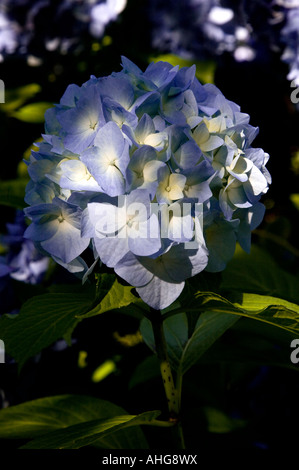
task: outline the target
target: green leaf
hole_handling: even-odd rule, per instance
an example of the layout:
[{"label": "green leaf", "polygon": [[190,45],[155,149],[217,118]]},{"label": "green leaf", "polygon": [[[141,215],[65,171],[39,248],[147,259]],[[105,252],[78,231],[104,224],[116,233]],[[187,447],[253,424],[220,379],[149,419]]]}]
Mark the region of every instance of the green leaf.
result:
[{"label": "green leaf", "polygon": [[141,306],[143,304],[142,300],[131,293],[133,287],[129,286],[125,286],[121,284],[116,280],[115,280],[109,292],[105,295],[101,301],[96,307],[84,314],[79,315],[79,318],[87,318],[95,316],[113,310],[122,308],[127,307],[132,304],[132,308],[134,308],[134,304]]},{"label": "green leaf", "polygon": [[239,317],[235,315],[217,313],[215,312],[204,312],[198,319],[194,332],[185,345],[180,360],[179,365],[182,374],[185,374],[192,366],[196,364],[201,356],[230,328],[236,323]]},{"label": "green leaf", "polygon": [[97,444],[99,439],[107,439],[107,437],[114,433],[133,426],[156,424],[155,418],[160,415],[160,411],[151,411],[136,415],[122,415],[107,419],[97,419],[73,425],[61,430],[54,431],[31,441],[23,446],[22,449],[78,449],[87,446]]},{"label": "green leaf", "polygon": [[[239,304],[236,302],[233,304],[237,306],[239,305],[244,309],[250,312],[252,311],[255,312],[264,310],[268,308],[280,309],[282,307],[286,307],[281,309],[287,311],[292,311],[298,315],[299,315],[299,305],[290,302],[286,300],[275,297],[256,294],[243,293]],[[288,319],[288,314],[284,317]],[[281,318],[284,318],[282,315]]]},{"label": "green leaf", "polygon": [[[0,411],[0,438],[13,439],[31,439],[38,438],[54,431],[68,428],[80,423],[84,423],[96,420],[105,420],[126,414],[125,410],[118,406],[108,401],[99,399],[93,397],[76,395],[62,395],[60,396],[46,397],[7,408]],[[104,445],[108,448],[147,448],[148,446],[143,433],[139,426],[125,430],[127,432],[119,431],[104,440],[97,441],[96,445],[100,447]]]},{"label": "green leaf", "polygon": [[0,110],[9,113],[15,110],[22,105],[27,101],[32,98],[41,91],[41,86],[36,83],[32,83],[15,89],[5,89],[5,103],[0,105]]},{"label": "green leaf", "polygon": [[229,330],[229,334],[224,336],[211,347],[207,353],[203,355],[199,362],[211,364],[229,363],[234,365],[238,363],[245,367],[249,365],[260,366],[265,365],[273,367],[281,367],[294,370],[299,371],[298,366],[292,363],[290,359],[290,355],[291,351],[290,346],[293,335],[283,330],[262,322],[256,322],[246,318],[242,318]]},{"label": "green leaf", "polygon": [[299,194],[297,193],[293,193],[295,194],[291,194],[290,197],[291,202],[293,203],[297,210],[299,210]]},{"label": "green leaf", "polygon": [[[191,367],[197,363],[199,359],[225,331],[235,324],[239,317],[235,315],[211,312],[205,312],[200,315],[192,335],[188,338],[188,322],[187,315],[184,313],[170,317],[163,322],[165,336],[168,350],[169,358],[172,368],[181,375],[185,374]],[[153,335],[150,320],[144,319],[141,324],[140,328],[145,342],[154,350],[155,348]]]},{"label": "green leaf", "polygon": [[96,297],[98,301],[101,301],[110,290],[112,288],[116,278],[117,277],[113,274],[101,273],[102,274],[97,273],[95,274],[96,282]]},{"label": "green leaf", "polygon": [[44,123],[44,116],[47,109],[53,106],[52,103],[46,102],[39,102],[35,103],[28,104],[11,113],[11,116],[15,118],[24,122],[31,123]]},{"label": "green leaf", "polygon": [[228,264],[222,275],[221,289],[224,291],[252,292],[258,294],[263,294],[286,299],[292,302],[299,303],[299,279],[280,268],[269,254],[265,251],[258,247],[253,245],[250,254],[245,253],[239,246],[233,258]]},{"label": "green leaf", "polygon": [[158,358],[154,355],[150,355],[139,364],[134,371],[130,379],[128,387],[130,389],[138,385],[143,384],[148,381],[156,378],[161,377],[161,373]]},{"label": "green leaf", "polygon": [[82,294],[51,293],[35,296],[24,303],[18,315],[14,316],[8,315],[3,315],[0,319],[0,337],[4,341],[7,353],[11,355],[19,364],[20,369],[30,356],[33,356],[44,348],[52,344],[77,324],[78,320],[78,316],[89,309],[92,301],[90,296]]},{"label": "green leaf", "polygon": [[299,307],[298,305],[279,298],[248,293],[240,294],[238,301],[232,302],[217,294],[213,293],[208,293],[200,292],[195,295],[195,298],[189,305],[184,307],[185,310],[198,312],[199,309],[203,311],[211,310],[215,312],[220,312],[239,315],[261,321],[284,329],[294,334],[299,334]]},{"label": "green leaf", "polygon": [[110,417],[114,414],[119,414],[121,409],[109,402],[92,397],[77,395],[61,395],[42,398],[13,406],[0,410],[0,438],[15,438],[20,439],[37,437],[54,430],[60,429],[78,423],[99,418],[105,419]]},{"label": "green leaf", "polygon": [[93,371],[91,379],[93,382],[97,383],[103,380],[112,373],[116,371],[117,367],[115,361],[112,359],[107,359]]},{"label": "green leaf", "polygon": [[26,205],[24,201],[25,191],[26,186],[28,182],[28,179],[18,179],[14,180],[0,181],[0,205],[9,206],[18,209],[23,209]]},{"label": "green leaf", "polygon": [[247,422],[244,420],[239,419],[230,417],[222,411],[212,407],[204,407],[203,410],[205,417],[207,421],[207,427],[209,432],[216,433],[228,433],[244,427],[246,426]]}]

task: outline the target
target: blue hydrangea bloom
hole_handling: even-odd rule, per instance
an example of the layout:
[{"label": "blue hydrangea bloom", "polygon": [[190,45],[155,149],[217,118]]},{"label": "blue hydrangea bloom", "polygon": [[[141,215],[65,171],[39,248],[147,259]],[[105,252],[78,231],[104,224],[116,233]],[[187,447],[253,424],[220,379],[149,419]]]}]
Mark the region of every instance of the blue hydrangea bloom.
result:
[{"label": "blue hydrangea bloom", "polygon": [[[238,105],[226,99],[218,88],[211,84],[203,85],[195,78],[195,67],[175,67],[165,62],[151,63],[144,71],[123,56],[121,71],[102,78],[93,77],[81,86],[69,85],[59,104],[46,112],[45,133],[37,151],[32,153],[28,167],[31,179],[26,190],[26,216],[32,220],[24,235],[71,272],[81,273],[84,280],[99,260],[134,287],[142,299],[155,309],[165,308],[177,299],[184,287],[185,280],[205,270],[216,272],[223,270],[234,253],[237,241],[246,251],[250,250],[251,231],[262,221],[265,209],[260,199],[267,192],[271,179],[266,167],[269,155],[261,149],[250,146],[259,129],[249,125],[249,116],[241,111]],[[84,260],[87,248],[93,253],[95,261],[89,269]]]},{"label": "blue hydrangea bloom", "polygon": [[14,292],[12,286],[12,279],[29,284],[38,284],[42,279],[48,268],[50,258],[41,253],[35,246],[33,241],[24,238],[24,232],[27,226],[25,222],[23,211],[17,211],[14,222],[6,225],[7,229],[7,233],[0,236],[0,241],[2,246],[5,250],[5,254],[0,257],[0,295],[1,299],[0,306],[0,313],[9,312],[15,308]]}]

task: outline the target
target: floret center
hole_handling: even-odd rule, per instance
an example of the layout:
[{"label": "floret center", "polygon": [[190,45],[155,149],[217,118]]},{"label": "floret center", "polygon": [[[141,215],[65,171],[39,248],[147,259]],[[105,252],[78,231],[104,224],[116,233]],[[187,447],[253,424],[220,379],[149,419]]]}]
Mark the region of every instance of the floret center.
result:
[{"label": "floret center", "polygon": [[139,172],[137,171],[135,172],[138,179],[142,179],[143,177],[143,172],[141,171]]},{"label": "floret center", "polygon": [[90,124],[90,129],[95,130],[96,126],[97,126],[97,122],[93,123],[95,124],[91,123]]}]

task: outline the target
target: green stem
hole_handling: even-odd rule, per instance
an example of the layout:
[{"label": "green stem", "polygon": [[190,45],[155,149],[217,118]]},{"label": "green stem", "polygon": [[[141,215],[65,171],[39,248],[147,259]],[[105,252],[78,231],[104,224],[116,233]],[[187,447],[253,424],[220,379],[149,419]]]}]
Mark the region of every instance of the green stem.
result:
[{"label": "green stem", "polygon": [[149,318],[150,318],[152,325],[157,355],[160,363],[160,369],[164,387],[164,389],[168,405],[169,415],[169,421],[176,425],[172,429],[173,434],[179,448],[184,449],[185,447],[182,426],[179,417],[180,412],[181,390],[181,379],[179,382],[179,388],[176,388],[174,382],[167,351],[167,345],[164,333],[162,313],[157,310],[151,309]]},{"label": "green stem", "polygon": [[178,395],[178,406],[180,410],[181,408],[181,404],[182,386],[182,381],[183,375],[181,369],[181,367],[180,366],[177,372],[176,383],[176,388]]},{"label": "green stem", "polygon": [[170,419],[174,421],[178,420],[179,409],[178,402],[178,396],[177,391],[175,387],[172,373],[169,361],[167,350],[167,346],[164,333],[162,316],[160,311],[151,309],[151,313],[150,318],[152,325],[154,337],[155,341],[156,351],[160,364],[160,369],[162,378],[169,411]]},{"label": "green stem", "polygon": [[180,420],[177,424],[177,429],[178,443],[179,443],[178,447],[181,449],[186,449],[184,438],[182,425]]}]

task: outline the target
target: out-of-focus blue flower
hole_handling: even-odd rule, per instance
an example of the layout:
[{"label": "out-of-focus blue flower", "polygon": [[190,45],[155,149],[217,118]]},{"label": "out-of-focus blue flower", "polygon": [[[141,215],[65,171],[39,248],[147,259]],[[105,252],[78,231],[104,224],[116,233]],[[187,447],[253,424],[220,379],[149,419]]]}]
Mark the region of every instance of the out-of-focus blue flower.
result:
[{"label": "out-of-focus blue flower", "polygon": [[128,0],[106,0],[106,2],[98,2],[91,7],[90,14],[91,21],[90,26],[90,31],[93,36],[97,37],[101,37],[104,33],[106,25],[112,21],[116,20],[118,15],[125,9]]},{"label": "out-of-focus blue flower", "polygon": [[45,0],[2,0],[0,4],[0,59],[3,60],[7,55],[16,53],[27,57],[29,64],[38,65],[45,53],[54,51],[64,54],[74,50],[80,50],[84,36],[89,35],[98,38],[102,37],[108,24],[116,20],[126,6],[128,0],[65,0],[61,1]]},{"label": "out-of-focus blue flower", "polygon": [[6,254],[0,257],[0,283],[1,305],[0,312],[11,311],[14,307],[14,299],[13,290],[11,284],[11,279],[30,284],[37,284],[41,281],[47,270],[49,265],[49,257],[42,254],[35,246],[33,241],[24,238],[24,232],[27,226],[25,222],[24,215],[21,211],[17,211],[14,223],[7,223],[7,234],[0,237],[1,246],[5,249]]},{"label": "out-of-focus blue flower", "polygon": [[33,284],[39,283],[48,267],[49,262],[49,258],[45,256],[41,256],[40,252],[35,247],[33,242],[24,238],[24,234],[26,227],[23,213],[21,211],[17,211],[16,217],[14,223],[7,223],[7,234],[0,237],[0,240],[7,252],[6,256],[1,257],[2,261],[0,267],[0,277],[9,274],[11,278],[28,283]]},{"label": "out-of-focus blue flower", "polygon": [[3,60],[3,53],[9,54],[14,53],[18,45],[17,40],[17,29],[16,24],[10,21],[5,14],[5,13],[0,11],[0,61]]},{"label": "out-of-focus blue flower", "polygon": [[267,24],[263,24],[264,31],[254,30],[251,23],[259,8],[263,15],[268,11],[268,16],[271,16],[271,5],[257,0],[252,2],[246,1],[239,2],[216,0],[188,0],[184,2],[154,0],[149,3],[149,15],[153,26],[152,41],[155,48],[164,52],[170,52],[188,58],[203,58],[221,54],[227,52],[232,53],[237,61],[250,61],[254,59],[257,52],[255,48],[257,40],[265,31]]},{"label": "out-of-focus blue flower", "polygon": [[287,78],[292,81],[299,87],[299,2],[297,2],[297,8],[292,8],[287,11],[286,16],[286,23],[282,31],[282,38],[286,46],[282,58],[285,62],[289,64],[290,70]]},{"label": "out-of-focus blue flower", "polygon": [[241,112],[240,107],[225,98],[219,89],[212,85],[201,85],[195,77],[195,67],[174,67],[165,62],[151,63],[144,72],[124,57],[121,71],[104,78],[91,77],[82,87],[69,85],[59,104],[46,113],[44,141],[38,144],[39,150],[32,153],[28,167],[31,180],[26,189],[26,201],[29,205],[24,212],[33,221],[24,234],[70,271],[86,275],[92,270],[85,265],[83,252],[90,246],[96,260],[100,260],[133,286],[145,302],[157,309],[166,307],[178,297],[182,290],[186,279],[206,269],[215,272],[223,270],[233,255],[237,240],[248,252],[251,232],[262,220],[264,207],[259,201],[272,180],[265,166],[269,157],[262,149],[251,148],[251,144],[258,130],[249,124],[249,116]]},{"label": "out-of-focus blue flower", "polygon": [[172,53],[188,59],[202,59],[220,56],[225,53],[230,54],[238,62],[266,59],[273,51],[282,53],[282,60],[290,64],[289,80],[295,80],[297,85],[299,84],[299,48],[298,44],[299,18],[299,0],[244,0],[240,2],[219,0],[187,0],[183,2],[178,1],[150,0],[148,10],[152,32],[152,44],[155,49],[164,53]]}]

